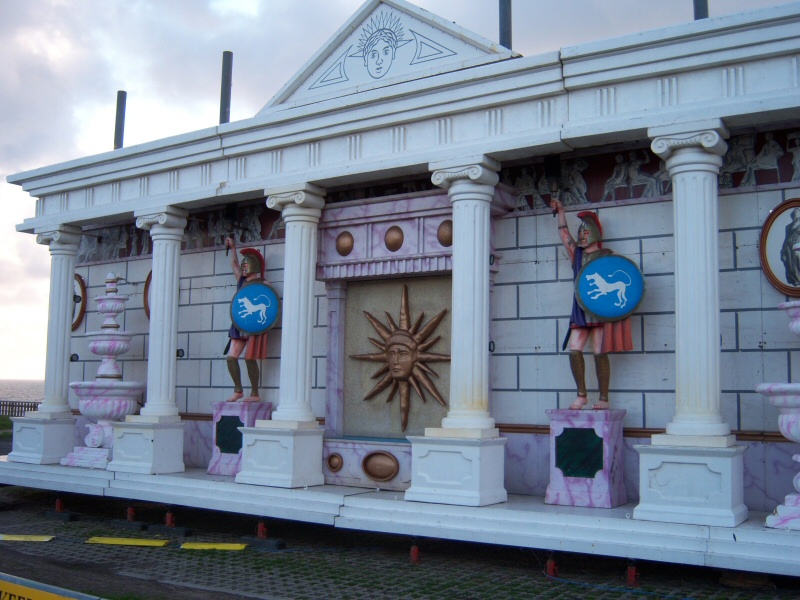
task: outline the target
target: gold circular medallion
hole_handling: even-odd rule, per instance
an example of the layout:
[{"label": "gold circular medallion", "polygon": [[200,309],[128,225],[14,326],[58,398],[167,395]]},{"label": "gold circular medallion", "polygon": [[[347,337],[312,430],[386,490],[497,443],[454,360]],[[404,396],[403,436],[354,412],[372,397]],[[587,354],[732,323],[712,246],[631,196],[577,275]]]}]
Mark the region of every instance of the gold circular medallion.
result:
[{"label": "gold circular medallion", "polygon": [[336,250],[340,256],[348,256],[352,251],[354,247],[354,239],[352,234],[348,231],[344,231],[337,236],[336,241]]},{"label": "gold circular medallion", "polygon": [[327,466],[331,472],[335,473],[342,469],[344,462],[343,457],[337,453],[333,453],[328,456],[327,461]]},{"label": "gold circular medallion", "polygon": [[392,226],[386,231],[384,239],[386,248],[391,252],[395,252],[402,247],[404,240],[403,230],[397,226]]},{"label": "gold circular medallion", "polygon": [[399,462],[395,456],[385,451],[375,451],[366,455],[362,461],[362,471],[371,479],[378,482],[386,482],[396,477],[399,472],[400,467]]},{"label": "gold circular medallion", "polygon": [[437,239],[442,246],[447,247],[452,246],[453,240],[453,221],[449,219],[443,221],[439,226],[437,232]]}]

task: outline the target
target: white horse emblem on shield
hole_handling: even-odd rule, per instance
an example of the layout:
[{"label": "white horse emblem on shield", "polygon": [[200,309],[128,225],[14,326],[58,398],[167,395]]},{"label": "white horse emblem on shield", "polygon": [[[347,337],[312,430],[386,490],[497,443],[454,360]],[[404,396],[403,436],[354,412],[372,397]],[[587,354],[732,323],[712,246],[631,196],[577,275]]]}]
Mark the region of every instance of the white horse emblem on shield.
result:
[{"label": "white horse emblem on shield", "polygon": [[628,283],[621,281],[608,282],[599,273],[595,273],[586,275],[586,280],[591,284],[587,291],[587,295],[590,299],[594,300],[602,296],[616,292],[617,294],[617,301],[613,304],[620,308],[624,307],[627,303],[626,289],[632,282],[630,276],[622,270],[617,270],[609,275],[609,278],[620,272],[628,278]]},{"label": "white horse emblem on shield", "polygon": [[252,299],[256,301],[262,298],[265,299],[265,302],[254,304],[246,297],[240,298],[238,300],[240,307],[238,314],[239,317],[245,319],[254,314],[258,314],[258,320],[259,324],[265,324],[267,320],[267,309],[271,306],[271,302],[269,298],[263,294]]}]

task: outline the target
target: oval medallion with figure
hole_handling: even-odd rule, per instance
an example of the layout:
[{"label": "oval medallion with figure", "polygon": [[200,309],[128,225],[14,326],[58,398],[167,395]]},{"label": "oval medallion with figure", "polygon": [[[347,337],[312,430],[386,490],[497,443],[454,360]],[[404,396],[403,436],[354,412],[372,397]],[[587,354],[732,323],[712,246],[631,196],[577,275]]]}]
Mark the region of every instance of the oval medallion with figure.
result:
[{"label": "oval medallion with figure", "polygon": [[596,316],[599,320],[612,322],[626,318],[634,312],[643,298],[645,290],[645,282],[642,273],[631,260],[623,256],[612,254],[594,259],[583,266],[575,280],[575,289],[577,300],[584,310]]},{"label": "oval medallion with figure", "polygon": [[277,294],[273,288],[262,280],[257,280],[244,285],[236,293],[231,302],[230,309],[231,319],[236,328],[249,335],[259,335],[270,329],[277,323],[280,312],[280,302]]}]

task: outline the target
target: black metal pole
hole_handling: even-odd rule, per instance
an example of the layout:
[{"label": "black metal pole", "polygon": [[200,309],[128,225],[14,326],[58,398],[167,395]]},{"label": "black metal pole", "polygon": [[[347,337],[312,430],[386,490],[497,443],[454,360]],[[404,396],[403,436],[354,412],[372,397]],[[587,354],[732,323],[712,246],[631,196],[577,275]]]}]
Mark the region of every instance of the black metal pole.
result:
[{"label": "black metal pole", "polygon": [[510,49],[512,48],[512,0],[499,0],[499,41],[501,46]]},{"label": "black metal pole", "polygon": [[708,18],[709,14],[708,7],[708,0],[694,0],[694,19],[697,20],[704,19]]},{"label": "black metal pole", "polygon": [[119,149],[123,147],[124,132],[125,124],[126,103],[127,93],[121,90],[117,92],[116,116],[114,142],[114,149]]},{"label": "black metal pole", "polygon": [[232,84],[232,70],[233,54],[229,51],[223,51],[222,74],[220,104],[220,111],[219,124],[230,123],[231,92]]}]

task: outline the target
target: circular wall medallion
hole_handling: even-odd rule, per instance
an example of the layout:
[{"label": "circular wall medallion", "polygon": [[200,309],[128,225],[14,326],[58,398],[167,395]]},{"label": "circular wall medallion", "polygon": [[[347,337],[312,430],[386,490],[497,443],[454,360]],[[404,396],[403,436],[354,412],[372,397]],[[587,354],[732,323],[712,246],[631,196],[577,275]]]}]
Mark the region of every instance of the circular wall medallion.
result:
[{"label": "circular wall medallion", "polygon": [[354,247],[354,239],[352,234],[348,231],[344,231],[337,236],[335,245],[337,253],[341,256],[348,256],[352,251]]},{"label": "circular wall medallion", "polygon": [[329,469],[332,473],[336,473],[341,470],[344,464],[343,458],[340,454],[336,453],[331,453],[327,459],[327,465]]},{"label": "circular wall medallion", "polygon": [[447,247],[452,246],[453,240],[453,221],[449,219],[443,221],[439,226],[437,232],[437,239],[442,246]]},{"label": "circular wall medallion", "polygon": [[85,282],[79,274],[74,274],[73,314],[72,331],[76,331],[80,327],[85,315],[87,307],[87,291]]},{"label": "circular wall medallion", "polygon": [[386,248],[391,252],[395,252],[402,247],[404,240],[403,230],[397,226],[392,226],[386,231],[384,239]]},{"label": "circular wall medallion", "polygon": [[395,456],[385,451],[374,451],[365,456],[361,464],[363,472],[371,479],[378,482],[384,482],[389,481],[397,475],[400,467],[399,462]]}]

